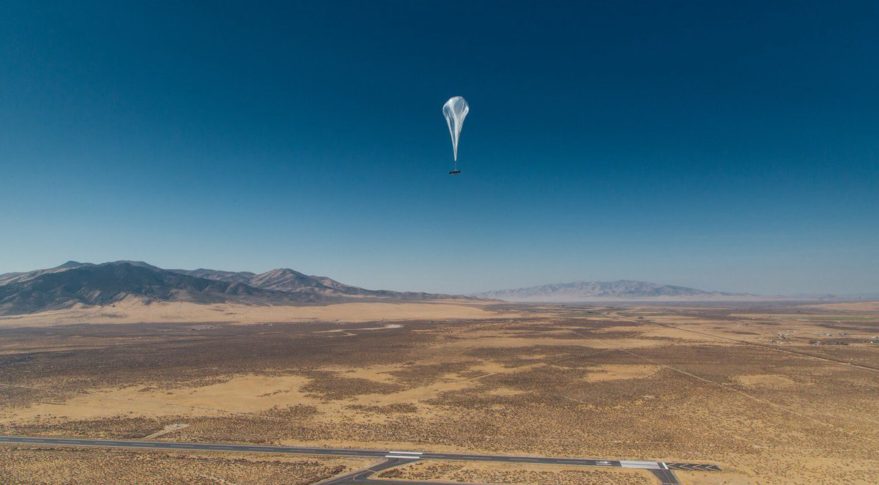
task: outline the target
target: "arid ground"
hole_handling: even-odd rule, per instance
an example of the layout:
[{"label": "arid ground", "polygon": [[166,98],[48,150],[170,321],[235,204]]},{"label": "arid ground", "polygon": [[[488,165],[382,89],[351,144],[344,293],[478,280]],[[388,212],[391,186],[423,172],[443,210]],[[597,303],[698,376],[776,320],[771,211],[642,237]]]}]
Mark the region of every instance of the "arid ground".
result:
[{"label": "arid ground", "polygon": [[[718,464],[723,472],[675,472],[682,483],[879,483],[879,308],[874,304],[828,305],[777,304],[673,306],[584,306],[450,305],[445,314],[441,304],[383,308],[358,303],[343,309],[292,310],[289,317],[283,307],[189,308],[174,322],[175,309],[168,305],[152,323],[130,323],[145,315],[123,307],[0,320],[0,435],[138,438],[177,441],[251,443],[631,459]],[[367,465],[369,461],[345,458],[4,446],[0,446],[0,483],[92,483],[113,480],[142,483],[310,483]],[[499,483],[654,483],[652,476],[642,471],[579,469],[575,467],[483,464],[424,461],[381,472],[386,478]]]}]

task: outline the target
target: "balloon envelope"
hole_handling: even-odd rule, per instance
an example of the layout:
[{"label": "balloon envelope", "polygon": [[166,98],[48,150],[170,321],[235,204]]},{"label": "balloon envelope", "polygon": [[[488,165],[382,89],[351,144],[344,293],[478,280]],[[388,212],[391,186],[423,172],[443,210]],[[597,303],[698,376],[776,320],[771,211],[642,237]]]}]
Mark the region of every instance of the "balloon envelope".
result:
[{"label": "balloon envelope", "polygon": [[466,100],[460,96],[456,96],[449,99],[443,106],[443,113],[448,125],[452,141],[453,152],[454,160],[457,161],[458,144],[464,120],[469,112],[469,106]]}]

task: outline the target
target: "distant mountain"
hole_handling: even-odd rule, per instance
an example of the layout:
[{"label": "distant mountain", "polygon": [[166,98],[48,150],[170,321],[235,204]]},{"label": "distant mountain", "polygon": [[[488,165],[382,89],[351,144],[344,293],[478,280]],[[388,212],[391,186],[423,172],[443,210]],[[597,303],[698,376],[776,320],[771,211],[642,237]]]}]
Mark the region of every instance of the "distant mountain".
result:
[{"label": "distant mountain", "polygon": [[257,287],[282,291],[300,291],[304,289],[333,290],[314,278],[294,270],[285,268],[283,269],[277,269],[256,275],[250,279],[251,284]]},{"label": "distant mountain", "polygon": [[172,272],[213,280],[249,284],[251,279],[256,274],[251,272],[236,272],[212,270],[208,269],[185,270],[171,269]]},{"label": "distant mountain", "polygon": [[142,262],[118,261],[100,264],[69,262],[55,268],[0,275],[0,314],[18,314],[65,308],[77,305],[108,305],[130,297],[140,298],[146,301],[186,301],[200,303],[237,302],[252,304],[287,304],[341,301],[366,298],[397,300],[430,299],[446,297],[442,295],[364,289],[345,285],[328,278],[308,276],[290,269],[279,269],[260,274],[199,269],[195,270],[166,270]]},{"label": "distant mountain", "polygon": [[170,270],[178,273],[220,281],[243,283],[256,288],[289,293],[304,293],[328,297],[371,297],[395,299],[432,299],[451,296],[416,292],[398,292],[386,290],[369,290],[344,284],[327,277],[307,275],[288,268],[280,268],[257,274],[249,272],[231,272],[201,269],[195,270]]},{"label": "distant mountain", "polygon": [[88,264],[79,263],[74,261],[69,261],[61,265],[53,268],[38,270],[27,272],[12,273],[0,274],[0,285],[12,283],[24,282],[45,274],[63,271]]},{"label": "distant mountain", "polygon": [[641,300],[645,299],[670,301],[679,300],[691,300],[726,299],[750,296],[707,291],[679,286],[658,284],[640,281],[619,280],[607,282],[575,282],[487,292],[473,295],[482,298],[495,299],[518,302],[563,302]]}]

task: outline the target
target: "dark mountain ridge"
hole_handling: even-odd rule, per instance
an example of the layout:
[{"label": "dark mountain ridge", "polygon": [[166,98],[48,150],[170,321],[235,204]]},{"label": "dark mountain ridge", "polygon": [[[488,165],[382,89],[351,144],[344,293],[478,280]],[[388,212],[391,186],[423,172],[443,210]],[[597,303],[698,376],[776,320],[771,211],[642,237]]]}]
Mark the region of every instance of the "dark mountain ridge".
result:
[{"label": "dark mountain ridge", "polygon": [[452,297],[448,295],[440,295],[418,292],[401,292],[386,290],[370,290],[344,284],[327,277],[309,275],[287,268],[280,268],[258,274],[247,272],[232,272],[202,269],[194,270],[169,270],[179,273],[213,280],[244,283],[257,288],[288,293],[312,293],[326,296],[369,297],[401,299],[434,299],[440,297]]},{"label": "dark mountain ridge", "polygon": [[368,290],[342,284],[326,277],[313,277],[288,269],[279,269],[260,274],[199,269],[195,270],[166,270],[142,262],[120,261],[100,264],[82,263],[70,261],[58,267],[35,271],[0,275],[0,314],[19,314],[66,308],[76,305],[108,305],[133,296],[146,301],[185,301],[199,303],[235,302],[251,304],[282,304],[327,303],[366,298],[396,300],[434,299],[447,296],[420,293]]}]

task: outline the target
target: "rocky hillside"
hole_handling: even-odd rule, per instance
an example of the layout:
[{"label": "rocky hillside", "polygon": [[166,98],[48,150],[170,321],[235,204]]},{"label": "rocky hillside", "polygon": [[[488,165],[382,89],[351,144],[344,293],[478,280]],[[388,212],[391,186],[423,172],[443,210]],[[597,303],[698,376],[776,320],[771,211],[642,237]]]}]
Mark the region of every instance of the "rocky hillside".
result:
[{"label": "rocky hillside", "polygon": [[65,308],[77,305],[107,305],[132,297],[150,301],[185,301],[199,303],[235,302],[251,304],[293,304],[341,301],[366,298],[396,300],[434,299],[446,296],[433,294],[370,290],[345,285],[329,278],[310,276],[288,269],[279,269],[260,274],[211,270],[166,270],[142,262],[120,261],[100,264],[80,263],[71,261],[55,268],[0,275],[0,314],[18,314]]}]

